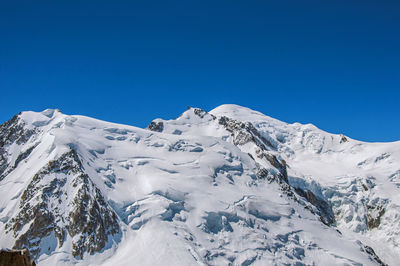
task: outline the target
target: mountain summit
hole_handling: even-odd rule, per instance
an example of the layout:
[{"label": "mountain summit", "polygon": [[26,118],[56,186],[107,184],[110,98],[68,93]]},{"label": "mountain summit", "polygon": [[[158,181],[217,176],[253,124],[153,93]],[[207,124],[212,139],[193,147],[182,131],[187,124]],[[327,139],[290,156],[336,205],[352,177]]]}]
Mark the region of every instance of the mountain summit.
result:
[{"label": "mountain summit", "polygon": [[190,108],[175,120],[154,119],[146,129],[106,122],[82,116],[62,114],[59,110],[48,109],[42,112],[22,112],[0,126],[0,248],[28,249],[38,265],[133,265],[269,265],[273,264],[308,265],[396,265],[400,258],[400,198],[396,196],[400,191],[400,142],[386,143],[368,143],[354,140],[346,136],[327,133],[310,124],[288,124],[247,108],[235,105],[222,105],[209,112],[198,108]]}]

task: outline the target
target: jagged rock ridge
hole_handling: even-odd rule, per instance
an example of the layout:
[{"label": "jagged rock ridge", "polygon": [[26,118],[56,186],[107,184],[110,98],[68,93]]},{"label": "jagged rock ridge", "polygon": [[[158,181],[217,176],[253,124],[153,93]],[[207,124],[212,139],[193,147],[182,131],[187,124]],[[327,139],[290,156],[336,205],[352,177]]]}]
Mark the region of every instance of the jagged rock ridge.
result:
[{"label": "jagged rock ridge", "polygon": [[[59,158],[50,162],[35,175],[21,196],[19,211],[16,216],[11,218],[5,226],[7,234],[12,231],[16,240],[14,249],[29,248],[32,254],[37,257],[41,252],[46,252],[41,245],[42,240],[48,237],[57,237],[58,246],[62,247],[64,243],[66,234],[72,237],[72,255],[82,258],[85,252],[92,254],[100,251],[104,248],[109,237],[120,233],[117,216],[107,204],[98,188],[93,184],[88,175],[84,173],[79,157],[74,150],[70,150]],[[25,224],[30,224],[29,228],[23,232],[20,231]],[[72,194],[67,192],[73,188]],[[48,246],[49,251],[54,247]]]}]

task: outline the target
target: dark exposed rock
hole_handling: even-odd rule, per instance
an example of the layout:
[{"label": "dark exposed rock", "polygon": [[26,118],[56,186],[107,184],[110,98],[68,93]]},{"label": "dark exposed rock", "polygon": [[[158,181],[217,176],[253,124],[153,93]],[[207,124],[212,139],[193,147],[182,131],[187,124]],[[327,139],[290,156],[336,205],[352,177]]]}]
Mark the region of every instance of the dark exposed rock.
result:
[{"label": "dark exposed rock", "polygon": [[[288,183],[287,168],[286,162],[283,160],[279,161],[276,156],[268,153],[268,150],[275,149],[274,145],[259,133],[252,123],[248,122],[243,123],[243,122],[228,118],[229,117],[221,116],[218,122],[226,128],[226,130],[232,133],[233,140],[233,144],[237,146],[239,145],[243,145],[249,142],[255,143],[259,149],[257,157],[266,159],[279,171],[278,175],[278,179]],[[263,175],[260,171],[259,175]],[[250,157],[254,160],[253,156]]]},{"label": "dark exposed rock", "polygon": [[376,163],[385,159],[389,158],[390,156],[390,154],[386,153],[384,153],[375,158],[375,163]]},{"label": "dark exposed rock", "polygon": [[[25,124],[23,120],[16,114],[14,117],[0,125],[0,181],[12,171],[16,166],[16,164],[10,165],[9,159],[9,155],[7,151],[7,147],[15,142],[18,146],[19,145],[25,144],[35,132],[35,130],[29,130],[24,128]],[[26,156],[27,157],[33,149],[29,151],[29,148],[24,155],[19,155],[21,156],[20,161],[22,157]]]},{"label": "dark exposed rock", "polygon": [[79,235],[78,241],[73,241],[73,255],[81,258],[85,252],[92,254],[101,250],[105,247],[106,243],[111,235],[115,235],[120,233],[117,217],[105,201],[99,189],[94,186],[87,175],[83,175],[81,180],[77,182],[84,182],[73,201],[74,209],[69,214],[71,221],[68,228],[68,233],[73,237]]},{"label": "dark exposed rock", "polygon": [[260,168],[260,170],[259,168],[256,174],[257,178],[266,178],[268,175],[268,170],[264,168]]},{"label": "dark exposed rock", "polygon": [[275,155],[264,153],[265,157],[273,166],[279,170],[279,178],[288,183],[288,179],[286,162],[285,160],[281,160],[281,162],[279,161]]},{"label": "dark exposed rock", "polygon": [[287,183],[288,183],[287,167],[286,162],[286,161],[282,159],[280,162],[277,157],[274,155],[267,152],[268,151],[257,150],[256,153],[258,158],[262,159],[264,158],[274,167],[279,171],[277,176],[279,180],[284,182]]},{"label": "dark exposed rock", "polygon": [[374,250],[370,247],[366,245],[362,246],[364,247],[365,252],[369,254],[373,260],[377,262],[379,265],[384,266],[389,266],[381,260],[376,254]]},{"label": "dark exposed rock", "polygon": [[193,113],[201,118],[203,118],[207,115],[210,115],[214,121],[216,118],[217,117],[200,108],[195,108],[189,107],[186,109],[191,110],[193,110]]},{"label": "dark exposed rock", "polygon": [[28,250],[27,249],[21,250],[9,250],[4,249],[0,250],[0,266],[34,266],[36,265],[34,261],[31,261],[30,255]]},{"label": "dark exposed rock", "polygon": [[25,124],[23,120],[17,115],[14,116],[14,117],[4,123],[0,125],[0,147],[3,147],[10,144],[15,142],[16,144],[20,145],[26,143],[34,132],[36,131],[34,130],[29,130],[24,128]]},{"label": "dark exposed rock", "polygon": [[9,166],[8,163],[8,155],[6,151],[1,147],[0,148],[0,182],[8,173],[6,171]]},{"label": "dark exposed rock", "polygon": [[381,221],[381,217],[385,214],[385,211],[384,206],[379,204],[380,205],[368,205],[366,206],[367,210],[367,221],[368,229],[372,229],[380,227],[379,226]]},{"label": "dark exposed rock", "polygon": [[156,122],[152,121],[147,128],[148,129],[152,131],[158,132],[162,132],[164,128],[164,126],[163,122],[159,121],[161,122]]},{"label": "dark exposed rock", "polygon": [[345,136],[341,134],[340,137],[341,137],[340,142],[341,143],[349,142],[348,141],[348,140]]},{"label": "dark exposed rock", "polygon": [[20,154],[19,155],[16,160],[13,167],[15,169],[21,161],[27,158],[31,153],[37,145],[33,145],[35,146],[32,146],[25,151]]},{"label": "dark exposed rock", "polygon": [[[35,258],[47,250],[41,250],[41,242],[43,238],[55,236],[59,247],[63,246],[67,233],[72,239],[72,254],[78,258],[82,258],[85,252],[92,254],[103,249],[110,236],[119,234],[120,230],[117,217],[113,210],[109,207],[101,193],[84,171],[78,155],[74,150],[70,150],[59,158],[50,162],[35,175],[23,193],[20,200],[20,210],[17,215],[8,221],[5,227],[8,233],[13,233],[16,240],[13,248],[28,248]],[[20,230],[29,223],[28,229],[21,234]],[[60,208],[62,201],[67,206]]]},{"label": "dark exposed rock", "polygon": [[331,225],[335,223],[335,217],[332,209],[329,203],[322,199],[318,197],[312,192],[308,190],[304,190],[299,188],[295,188],[296,193],[303,197],[314,206],[317,208],[320,219],[323,223],[327,225]]},{"label": "dark exposed rock", "polygon": [[248,122],[242,123],[244,122],[239,121],[223,116],[217,121],[226,128],[225,129],[233,134],[233,143],[236,145],[243,145],[251,141],[252,141],[259,147],[263,150],[267,150],[269,146],[269,148],[275,149],[271,142],[262,136],[253,125],[252,123]]},{"label": "dark exposed rock", "polygon": [[254,160],[254,158],[252,154],[250,153],[248,153],[249,157],[253,160]]},{"label": "dark exposed rock", "polygon": [[199,108],[193,108],[193,110],[194,114],[195,114],[201,118],[205,118],[203,117],[208,113],[204,110]]}]

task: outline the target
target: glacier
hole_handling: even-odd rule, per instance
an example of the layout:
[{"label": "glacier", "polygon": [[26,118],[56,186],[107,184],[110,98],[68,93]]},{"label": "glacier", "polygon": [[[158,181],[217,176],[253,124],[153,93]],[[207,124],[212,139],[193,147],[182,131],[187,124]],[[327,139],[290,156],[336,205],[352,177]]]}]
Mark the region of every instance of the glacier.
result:
[{"label": "glacier", "polygon": [[39,265],[270,265],[396,265],[400,257],[400,198],[396,195],[400,190],[400,141],[388,143],[369,143],[355,140],[340,134],[330,134],[310,124],[289,124],[244,107],[227,103],[208,112],[198,108],[189,108],[179,118],[171,120],[154,119],[146,129],[106,122],[78,115],[66,115],[55,109],[48,109],[42,112],[22,112],[0,126],[0,248],[28,249]]}]

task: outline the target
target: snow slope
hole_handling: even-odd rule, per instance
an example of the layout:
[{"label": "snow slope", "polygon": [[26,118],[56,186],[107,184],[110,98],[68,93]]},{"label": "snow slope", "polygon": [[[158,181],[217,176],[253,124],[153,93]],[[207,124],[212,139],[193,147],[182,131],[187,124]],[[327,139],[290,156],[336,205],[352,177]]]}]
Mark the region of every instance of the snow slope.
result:
[{"label": "snow slope", "polygon": [[354,140],[342,135],[330,134],[321,130],[310,124],[302,125],[298,123],[286,124],[243,107],[229,105],[218,107],[210,113],[217,115],[223,115],[232,116],[238,119],[248,118],[262,135],[273,139],[278,152],[288,163],[289,184],[294,187],[300,187],[311,191],[330,203],[335,214],[337,228],[345,234],[361,240],[372,247],[386,263],[393,265],[397,264],[400,252],[400,199],[397,195],[400,188],[400,141],[389,143],[368,143]]},{"label": "snow slope", "polygon": [[222,105],[208,113],[198,108],[190,108],[175,120],[156,119],[145,129],[110,123],[86,117],[65,115],[56,110],[46,110],[40,113],[24,112],[0,127],[0,190],[0,247],[29,248],[39,264],[118,265],[256,265],[274,264],[317,265],[396,264],[399,258],[400,206],[396,194],[400,185],[400,142],[388,143],[363,143],[341,135],[333,135],[320,130],[313,125],[287,124],[246,108],[234,105]]}]

